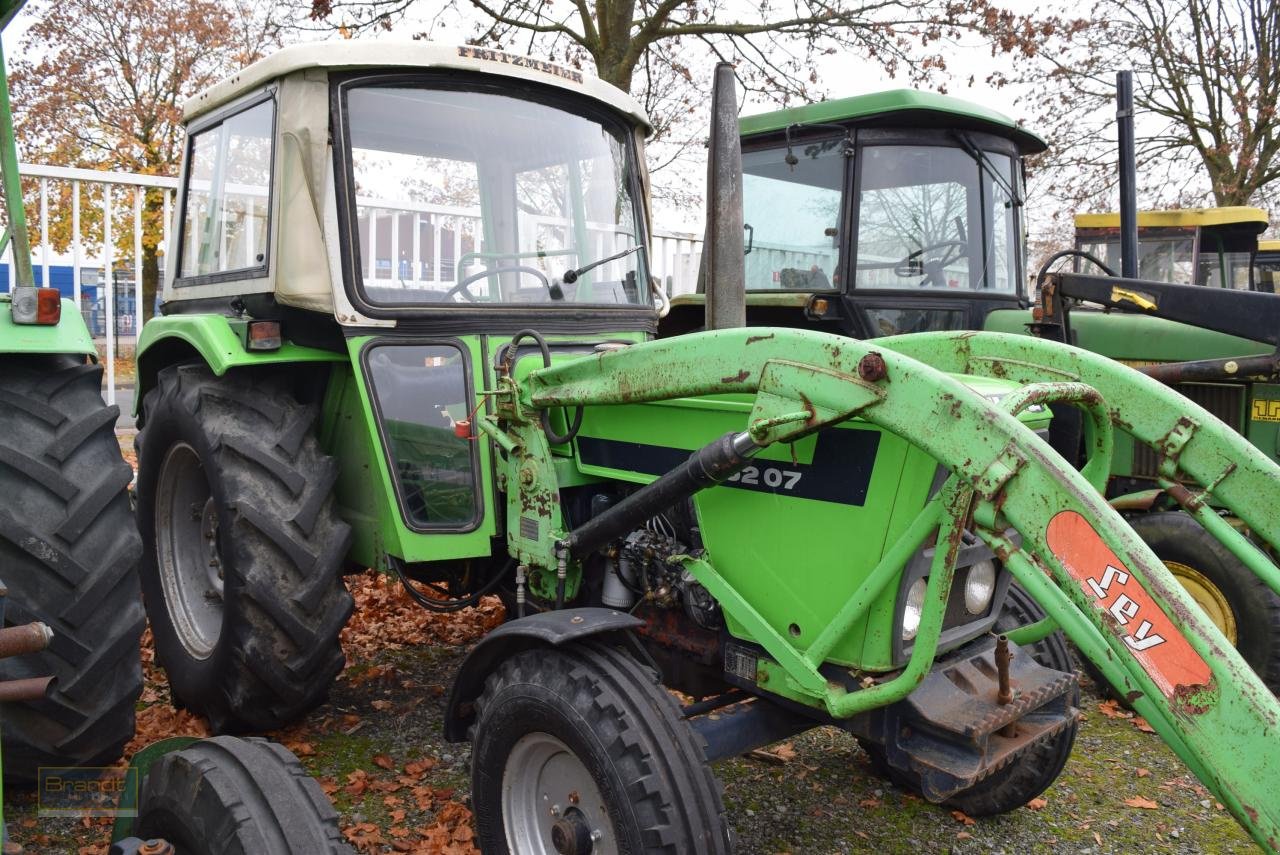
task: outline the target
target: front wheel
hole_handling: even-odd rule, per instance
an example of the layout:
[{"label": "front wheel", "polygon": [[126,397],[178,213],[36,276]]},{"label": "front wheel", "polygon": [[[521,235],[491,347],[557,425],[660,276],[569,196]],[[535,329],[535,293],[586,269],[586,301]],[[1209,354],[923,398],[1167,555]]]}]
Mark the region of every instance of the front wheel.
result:
[{"label": "front wheel", "polygon": [[719,788],[705,760],[703,747],[654,673],[615,648],[593,643],[524,651],[503,662],[490,677],[478,702],[472,754],[473,797],[480,848],[488,855],[661,855],[718,855],[731,851]]},{"label": "front wheel", "polygon": [[343,841],[336,811],[316,781],[306,774],[296,757],[284,747],[263,739],[242,739],[225,736],[198,741],[186,749],[165,755],[150,767],[141,788],[134,834],[143,839],[163,839],[172,844],[179,855],[354,855],[354,850]]}]

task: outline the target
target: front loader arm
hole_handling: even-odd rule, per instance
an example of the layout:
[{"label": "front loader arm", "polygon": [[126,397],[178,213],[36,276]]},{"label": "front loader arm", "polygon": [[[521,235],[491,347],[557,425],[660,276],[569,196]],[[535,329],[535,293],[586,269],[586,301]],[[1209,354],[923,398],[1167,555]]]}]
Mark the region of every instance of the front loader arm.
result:
[{"label": "front loader arm", "polygon": [[[1001,376],[1029,383],[1072,381],[1096,388],[1118,427],[1142,438],[1171,435],[1170,402],[1153,394],[1154,381],[1119,383],[1110,375],[1129,370],[1108,361],[1110,373],[1077,350],[1013,335],[918,335],[862,343],[806,330],[722,330],[647,343],[533,372],[519,388],[522,407],[597,406],[723,393],[756,394],[745,428],[759,445],[791,439],[855,415],[917,444],[952,472],[952,482],[907,534],[916,536],[933,524],[942,538],[966,526],[984,538],[1060,626],[1123,692],[1258,841],[1273,850],[1280,846],[1280,800],[1270,782],[1280,765],[1280,705],[1172,578],[1165,567],[1086,478],[1010,414],[943,371]],[[808,695],[836,717],[894,702],[911,691],[927,670],[936,648],[938,615],[955,566],[949,550],[937,549],[920,633],[907,669],[889,681],[853,692],[815,679],[824,654],[898,569],[890,562],[910,552],[903,536],[816,642],[803,650],[753,617],[753,606],[715,572],[713,555],[687,565],[727,610],[758,630],[794,697]],[[1217,441],[1230,433],[1207,415],[1194,412],[1195,430],[1172,433],[1180,466],[1221,490],[1251,492],[1254,508],[1275,508],[1280,469],[1242,442]],[[1247,518],[1270,541],[1278,528],[1259,510]],[[1008,527],[1020,533],[1019,544],[1004,535]]]}]

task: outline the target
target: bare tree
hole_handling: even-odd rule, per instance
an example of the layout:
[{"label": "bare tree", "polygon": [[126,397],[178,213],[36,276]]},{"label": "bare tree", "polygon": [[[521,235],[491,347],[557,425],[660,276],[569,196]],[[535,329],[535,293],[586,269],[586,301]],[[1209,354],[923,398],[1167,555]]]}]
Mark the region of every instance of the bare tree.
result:
[{"label": "bare tree", "polygon": [[1033,126],[1047,135],[1052,146],[1039,165],[1037,187],[1057,199],[1064,214],[1084,208],[1104,209],[1115,204],[1110,200],[1116,181],[1113,108],[1115,72],[1126,67],[1134,69],[1137,112],[1140,204],[1147,206],[1275,204],[1280,198],[1280,5],[1274,0],[1097,0],[1085,20],[1043,22],[1036,56],[1015,79],[1029,88],[1022,102],[1037,116]]}]

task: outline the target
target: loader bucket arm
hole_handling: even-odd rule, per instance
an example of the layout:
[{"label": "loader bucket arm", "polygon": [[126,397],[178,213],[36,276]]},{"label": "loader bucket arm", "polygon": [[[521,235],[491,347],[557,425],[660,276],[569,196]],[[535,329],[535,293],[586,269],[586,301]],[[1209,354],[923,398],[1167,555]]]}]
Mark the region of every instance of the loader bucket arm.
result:
[{"label": "loader bucket arm", "polygon": [[[598,406],[727,393],[755,394],[755,404],[744,427],[760,445],[789,440],[853,416],[880,426],[926,451],[953,473],[950,482],[870,574],[880,578],[933,530],[941,543],[951,543],[963,527],[974,531],[995,549],[1012,573],[1112,682],[1129,692],[1134,705],[1262,846],[1280,848],[1280,801],[1270,781],[1280,764],[1280,705],[1092,483],[1006,410],[973,391],[946,371],[1001,376],[1036,384],[1097,410],[1104,399],[1112,408],[1112,421],[1138,436],[1165,436],[1172,394],[1147,378],[1125,385],[1113,377],[1129,369],[1062,345],[1014,336],[930,334],[862,342],[809,331],[744,329],[709,332],[641,344],[536,371],[518,385],[519,409],[529,412],[552,406]],[[841,717],[900,700],[924,677],[936,649],[938,618],[954,566],[953,549],[937,549],[921,628],[908,667],[887,682],[852,692],[824,681],[817,671],[824,651],[876,593],[869,578],[818,640],[804,650],[754,617],[753,606],[714,570],[714,554],[686,565],[774,658],[788,686]],[[1275,507],[1280,470],[1241,441],[1216,442],[1219,427],[1209,415],[1194,412],[1191,418],[1211,427],[1182,444],[1180,463],[1222,486],[1256,487],[1253,508]],[[996,361],[1015,360],[1019,344],[1027,365],[1006,374],[980,357],[987,346]],[[516,442],[513,467],[529,451]],[[1268,540],[1277,528],[1257,519]],[[1217,476],[1234,461],[1241,461],[1225,479]],[[1080,388],[1098,382],[1101,397]],[[1019,532],[1020,542],[1005,536],[1009,527]]]}]

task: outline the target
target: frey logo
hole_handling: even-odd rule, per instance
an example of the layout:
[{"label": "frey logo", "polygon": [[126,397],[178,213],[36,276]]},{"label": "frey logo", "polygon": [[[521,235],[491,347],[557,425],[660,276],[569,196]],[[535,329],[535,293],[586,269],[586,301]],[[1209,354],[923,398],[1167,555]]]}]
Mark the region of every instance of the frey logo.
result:
[{"label": "frey logo", "polygon": [[1164,694],[1171,698],[1180,692],[1209,684],[1213,678],[1209,666],[1177,628],[1173,621],[1107,545],[1083,516],[1068,509],[1055,515],[1048,526],[1047,541],[1050,549],[1086,593],[1094,596],[1094,605],[1109,615],[1124,633],[1123,639],[1143,668]]}]

